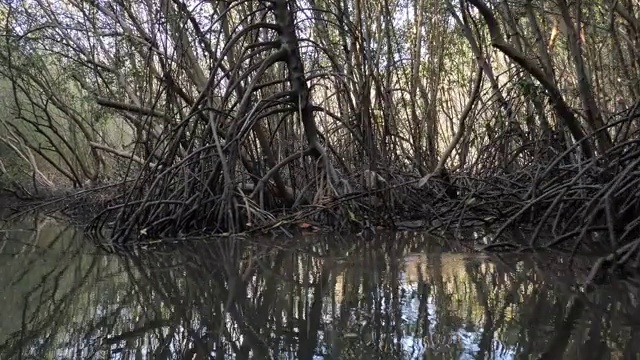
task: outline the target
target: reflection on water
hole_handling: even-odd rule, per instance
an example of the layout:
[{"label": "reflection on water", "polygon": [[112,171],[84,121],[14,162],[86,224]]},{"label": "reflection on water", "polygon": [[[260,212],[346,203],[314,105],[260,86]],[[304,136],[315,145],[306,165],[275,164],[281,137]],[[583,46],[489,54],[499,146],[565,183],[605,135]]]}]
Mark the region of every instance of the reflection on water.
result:
[{"label": "reflection on water", "polygon": [[[0,359],[402,359],[635,359],[640,348],[636,294],[623,284],[584,296],[576,295],[547,269],[524,260],[488,258],[469,254],[442,253],[434,240],[419,234],[395,233],[372,242],[326,240],[316,247],[296,250],[262,246],[258,240],[208,243],[195,241],[169,251],[137,251],[129,256],[102,254],[75,230],[48,217],[14,225],[0,232],[0,308]],[[296,241],[309,243],[309,236]]]}]

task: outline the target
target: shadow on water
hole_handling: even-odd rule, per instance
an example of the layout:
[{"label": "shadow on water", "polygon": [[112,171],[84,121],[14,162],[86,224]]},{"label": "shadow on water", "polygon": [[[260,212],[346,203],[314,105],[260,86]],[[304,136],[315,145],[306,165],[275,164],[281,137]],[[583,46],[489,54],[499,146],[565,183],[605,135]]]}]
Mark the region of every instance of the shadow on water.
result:
[{"label": "shadow on water", "polygon": [[597,291],[586,296],[571,292],[571,283],[528,260],[490,258],[478,255],[444,252],[436,241],[415,233],[386,234],[374,242],[324,240],[306,250],[261,246],[258,241],[204,243],[196,240],[172,251],[139,251],[127,256],[102,254],[73,228],[49,218],[39,218],[0,230],[0,275],[2,316],[0,320],[0,359],[271,359],[612,359],[635,358],[640,349],[640,338],[637,294],[622,284]]}]

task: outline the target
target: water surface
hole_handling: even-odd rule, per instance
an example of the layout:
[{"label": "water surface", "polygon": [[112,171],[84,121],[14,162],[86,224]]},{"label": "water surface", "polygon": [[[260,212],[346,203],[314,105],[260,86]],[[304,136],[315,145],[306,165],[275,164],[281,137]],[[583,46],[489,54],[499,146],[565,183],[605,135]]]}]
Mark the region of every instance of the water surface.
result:
[{"label": "water surface", "polygon": [[[633,285],[622,283],[582,296],[554,258],[541,262],[525,258],[502,258],[447,252],[437,240],[420,233],[379,234],[374,241],[303,236],[277,248],[258,238],[232,242],[192,240],[181,246],[162,250],[137,250],[128,255],[106,254],[77,230],[53,218],[39,217],[0,228],[0,309],[0,359],[412,359],[636,359],[640,348],[638,295]],[[303,245],[318,241],[316,246]]]}]

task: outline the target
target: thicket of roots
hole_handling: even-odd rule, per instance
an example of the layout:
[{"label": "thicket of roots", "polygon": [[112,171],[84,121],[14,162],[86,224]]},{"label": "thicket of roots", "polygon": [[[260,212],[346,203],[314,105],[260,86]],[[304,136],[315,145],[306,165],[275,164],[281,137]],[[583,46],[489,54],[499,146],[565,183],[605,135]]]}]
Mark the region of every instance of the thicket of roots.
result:
[{"label": "thicket of roots", "polygon": [[[425,228],[455,230],[483,227],[489,234],[478,244],[486,249],[524,249],[557,248],[573,252],[602,253],[612,254],[608,260],[638,268],[640,260],[640,140],[620,141],[608,151],[592,159],[580,160],[579,143],[554,156],[548,154],[558,148],[548,144],[546,153],[540,152],[539,159],[507,169],[483,163],[481,157],[478,163],[453,175],[452,180],[443,174],[433,177],[422,189],[417,186],[418,175],[391,168],[375,173],[375,179],[366,181],[353,174],[330,174],[332,155],[326,154],[317,158],[300,156],[295,167],[280,167],[288,170],[293,186],[285,190],[297,194],[289,201],[271,181],[263,182],[265,172],[260,176],[237,170],[236,162],[243,160],[237,146],[198,145],[194,139],[184,159],[166,157],[173,166],[157,165],[142,173],[124,203],[107,209],[91,224],[94,230],[101,228],[107,220],[115,222],[112,238],[122,242],[135,238],[185,237],[194,231],[216,233],[238,232],[258,228],[269,229],[294,221],[314,221],[335,227],[362,227],[382,225],[392,228],[408,220],[420,220]],[[617,134],[636,119],[629,116],[605,129]],[[180,138],[179,131],[169,143],[176,147]],[[514,236],[514,231],[520,231],[525,236]]]},{"label": "thicket of roots", "polygon": [[[204,234],[236,233],[259,227],[277,227],[278,217],[284,210],[289,213],[294,209],[302,209],[313,204],[312,212],[318,213],[317,209],[328,210],[329,216],[339,220],[346,218],[340,209],[331,209],[338,195],[349,191],[348,182],[339,181],[335,171],[328,159],[329,155],[309,150],[303,150],[281,163],[265,170],[266,164],[246,151],[248,136],[235,132],[235,136],[227,135],[225,140],[212,132],[208,122],[202,122],[195,117],[170,134],[164,142],[170,145],[159,151],[162,161],[149,166],[143,170],[121,202],[102,211],[89,226],[90,232],[101,233],[108,224],[111,239],[118,243],[148,239],[173,238]],[[292,181],[281,187],[276,185],[274,168],[279,169],[281,177],[285,173]],[[233,125],[229,133],[234,133]],[[324,213],[325,221],[330,221]]]},{"label": "thicket of roots", "polygon": [[[488,229],[478,242],[479,247],[488,250],[516,250],[554,248],[577,253],[602,255],[592,275],[602,266],[634,269],[640,269],[640,139],[637,133],[627,137],[634,140],[618,142],[609,150],[592,159],[580,160],[578,143],[546,162],[533,162],[516,170],[506,171],[502,169],[486,175],[460,176],[455,181],[461,192],[460,200],[448,208],[438,208],[438,216],[446,220],[440,226],[451,229],[484,227]],[[602,130],[618,134],[640,117],[636,112]]]}]

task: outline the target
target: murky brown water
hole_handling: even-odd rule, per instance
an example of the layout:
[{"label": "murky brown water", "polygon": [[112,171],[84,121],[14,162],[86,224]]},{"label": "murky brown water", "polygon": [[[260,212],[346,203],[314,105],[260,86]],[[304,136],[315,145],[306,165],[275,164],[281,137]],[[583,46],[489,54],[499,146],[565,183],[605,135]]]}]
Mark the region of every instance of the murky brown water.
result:
[{"label": "murky brown water", "polygon": [[636,359],[640,350],[640,318],[636,291],[624,284],[581,297],[572,293],[573,286],[552,275],[548,268],[529,261],[499,261],[493,257],[443,252],[437,241],[417,233],[386,234],[368,244],[354,239],[326,239],[313,249],[297,250],[273,248],[239,241],[233,246],[193,241],[177,250],[161,252],[138,252],[130,257],[102,254],[81,233],[51,218],[41,218],[5,226],[0,232],[0,359],[397,359]]}]

